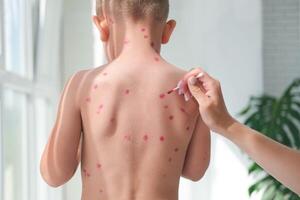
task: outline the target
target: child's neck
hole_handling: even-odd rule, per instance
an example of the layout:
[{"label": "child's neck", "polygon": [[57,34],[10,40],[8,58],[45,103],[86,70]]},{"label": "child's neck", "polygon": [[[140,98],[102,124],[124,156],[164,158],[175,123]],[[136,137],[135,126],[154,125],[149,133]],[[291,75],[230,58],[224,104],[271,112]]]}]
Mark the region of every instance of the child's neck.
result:
[{"label": "child's neck", "polygon": [[159,54],[161,47],[161,37],[162,27],[156,27],[154,28],[150,26],[152,25],[140,24],[128,23],[123,26],[115,26],[114,28],[115,36],[111,38],[117,41],[115,46],[113,52],[115,58],[124,55],[129,56],[140,57],[144,57],[148,55]]}]

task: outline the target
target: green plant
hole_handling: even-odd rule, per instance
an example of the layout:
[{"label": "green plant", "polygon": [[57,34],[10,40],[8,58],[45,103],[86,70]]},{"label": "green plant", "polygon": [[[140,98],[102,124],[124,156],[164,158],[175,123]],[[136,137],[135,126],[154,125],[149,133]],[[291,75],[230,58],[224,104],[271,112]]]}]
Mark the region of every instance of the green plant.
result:
[{"label": "green plant", "polygon": [[[268,95],[264,95],[257,97],[251,97],[247,107],[239,114],[242,116],[246,116],[245,124],[250,127],[279,142],[292,148],[300,150],[300,78],[294,80],[288,88],[284,92],[282,96],[278,98]],[[300,200],[300,197],[287,188],[270,175],[264,172],[262,168],[254,162],[249,168],[249,174],[262,177],[248,189],[250,197],[255,192],[263,190],[263,199],[269,200],[274,199],[279,200],[283,199],[296,200]]]}]

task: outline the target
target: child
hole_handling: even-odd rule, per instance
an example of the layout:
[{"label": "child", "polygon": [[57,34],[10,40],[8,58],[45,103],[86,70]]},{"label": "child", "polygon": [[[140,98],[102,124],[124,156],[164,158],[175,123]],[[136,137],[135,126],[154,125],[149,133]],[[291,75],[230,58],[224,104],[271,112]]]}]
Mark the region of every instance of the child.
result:
[{"label": "child", "polygon": [[[158,200],[166,199],[171,200],[178,200],[178,190],[180,175],[197,182],[203,176],[208,166],[210,158],[210,132],[200,117],[196,101],[186,101],[176,93],[167,94],[166,92],[173,88],[186,72],[170,64],[160,56],[160,46],[168,42],[176,24],[174,20],[166,21],[169,8],[168,0],[97,0],[97,16],[93,17],[94,22],[99,30],[109,62],[104,66],[94,69],[78,71],[67,83],[62,94],[55,125],[42,157],[41,164],[41,173],[46,182],[55,188],[67,182],[73,175],[81,162],[82,184],[82,200],[89,200],[99,199],[108,200],[127,199]],[[78,149],[81,154],[79,161],[77,155]]]}]

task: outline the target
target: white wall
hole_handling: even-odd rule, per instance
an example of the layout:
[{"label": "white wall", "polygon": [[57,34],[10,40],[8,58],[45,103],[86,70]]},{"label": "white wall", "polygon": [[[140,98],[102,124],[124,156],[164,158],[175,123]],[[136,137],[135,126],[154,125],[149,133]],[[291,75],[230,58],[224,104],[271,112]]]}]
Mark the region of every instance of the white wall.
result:
[{"label": "white wall", "polygon": [[[177,20],[178,26],[170,43],[163,50],[163,55],[171,62],[186,69],[197,66],[201,66],[215,76],[221,81],[228,107],[231,113],[235,114],[246,104],[250,95],[262,93],[261,32],[261,6],[259,0],[192,0],[188,2],[180,0],[171,0],[171,16]],[[204,199],[211,200],[230,199],[235,200],[248,199],[247,192],[249,181],[246,169],[247,158],[233,145],[220,137],[213,136],[212,159],[210,167],[203,180],[198,183],[192,183],[183,179],[180,188],[180,199]],[[90,22],[90,6],[85,0],[65,0],[65,30],[64,34],[65,56],[65,78],[75,71],[82,67],[93,66],[93,51],[92,30]],[[81,190],[78,176],[66,186],[66,199],[78,200]]]}]

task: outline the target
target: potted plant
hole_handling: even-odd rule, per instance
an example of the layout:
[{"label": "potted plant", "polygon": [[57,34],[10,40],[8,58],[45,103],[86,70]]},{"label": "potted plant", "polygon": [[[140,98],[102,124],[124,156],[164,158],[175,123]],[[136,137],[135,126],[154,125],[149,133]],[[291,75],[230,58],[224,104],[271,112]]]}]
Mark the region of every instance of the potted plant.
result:
[{"label": "potted plant", "polygon": [[[264,95],[255,97],[251,97],[249,102],[245,109],[239,114],[246,117],[245,124],[250,127],[279,142],[294,149],[300,150],[300,78],[293,81],[284,92],[281,97],[277,98],[269,95]],[[283,199],[294,200],[300,200],[300,197],[287,188],[270,175],[264,172],[264,171],[258,164],[254,163],[248,169],[250,175],[255,175],[260,177],[257,182],[250,186],[248,190],[250,197],[254,192],[263,191],[263,199],[269,200],[274,199],[279,200]]]}]

